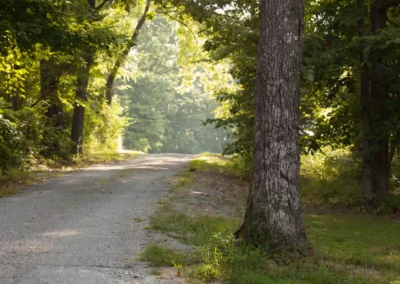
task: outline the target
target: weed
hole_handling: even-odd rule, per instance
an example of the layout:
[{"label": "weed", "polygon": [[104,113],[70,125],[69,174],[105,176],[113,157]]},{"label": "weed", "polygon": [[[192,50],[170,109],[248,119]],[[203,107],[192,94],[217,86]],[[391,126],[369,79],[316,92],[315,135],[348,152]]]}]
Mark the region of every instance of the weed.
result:
[{"label": "weed", "polygon": [[150,272],[150,274],[156,276],[160,276],[161,274],[161,272],[157,269],[152,269]]},{"label": "weed", "polygon": [[15,194],[19,192],[18,191],[14,189],[6,188],[2,189],[0,189],[0,198],[10,196]]},{"label": "weed", "polygon": [[165,246],[158,244],[152,244],[145,248],[145,250],[141,254],[139,259],[150,262],[151,265],[155,267],[166,267],[170,266],[170,267],[182,265],[192,265],[199,262],[200,258],[198,253],[194,252],[184,252]]}]

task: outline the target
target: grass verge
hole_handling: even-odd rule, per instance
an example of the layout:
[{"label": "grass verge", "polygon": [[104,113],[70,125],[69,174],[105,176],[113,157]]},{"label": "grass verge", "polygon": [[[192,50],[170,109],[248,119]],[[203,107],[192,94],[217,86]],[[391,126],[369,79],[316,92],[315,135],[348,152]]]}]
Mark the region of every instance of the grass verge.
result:
[{"label": "grass verge", "polygon": [[[158,245],[152,245],[145,250],[143,259],[155,266],[174,266],[186,276],[199,283],[216,280],[226,283],[241,284],[292,283],[383,283],[400,284],[400,223],[387,218],[362,215],[304,215],[305,225],[308,237],[314,249],[314,253],[305,257],[268,255],[261,249],[243,244],[233,239],[233,233],[239,226],[240,220],[226,216],[210,216],[199,210],[198,214],[189,214],[174,207],[175,197],[168,201],[163,201],[159,210],[152,218],[150,224],[151,228],[183,243],[192,245],[194,251],[199,252],[194,261],[185,260],[186,252]],[[186,171],[194,175],[215,172],[232,175],[236,177],[240,176],[232,170],[231,163],[213,155],[194,160]],[[190,187],[197,180],[191,175]],[[185,195],[183,182],[180,192]]]}]

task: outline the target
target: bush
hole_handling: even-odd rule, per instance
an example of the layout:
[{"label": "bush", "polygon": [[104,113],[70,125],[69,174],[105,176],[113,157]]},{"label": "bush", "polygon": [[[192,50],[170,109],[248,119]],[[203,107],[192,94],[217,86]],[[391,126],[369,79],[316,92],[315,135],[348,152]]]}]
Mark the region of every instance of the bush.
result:
[{"label": "bush", "polygon": [[17,155],[18,149],[20,145],[20,136],[17,130],[10,121],[0,116],[0,169],[4,175],[9,167],[16,164],[18,156]]},{"label": "bush", "polygon": [[303,202],[307,205],[328,206],[344,205],[347,206],[357,206],[362,205],[361,188],[360,180],[361,176],[360,168],[360,164],[353,159],[350,151],[346,149],[335,150],[323,149],[323,153],[319,152],[312,155],[303,155],[301,158],[301,186]]}]

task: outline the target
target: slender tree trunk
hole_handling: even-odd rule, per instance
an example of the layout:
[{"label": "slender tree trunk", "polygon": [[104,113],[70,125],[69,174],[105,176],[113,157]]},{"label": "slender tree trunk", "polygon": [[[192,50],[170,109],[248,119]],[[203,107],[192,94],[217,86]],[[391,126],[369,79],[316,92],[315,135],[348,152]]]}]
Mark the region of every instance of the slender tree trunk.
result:
[{"label": "slender tree trunk", "polygon": [[[58,87],[60,83],[60,79],[62,75],[62,68],[58,67],[53,60],[45,61],[47,60],[40,60],[40,71],[41,95],[39,99],[31,106],[34,106],[42,100],[46,100],[49,104],[46,114],[48,118],[47,125],[46,129],[53,128],[54,132],[58,133],[64,125],[63,126],[62,111],[62,105],[60,100],[58,96]],[[53,135],[53,132],[46,130],[46,137],[44,137],[44,143],[48,148],[45,154],[49,157],[55,153],[59,153],[60,149],[58,138]]]},{"label": "slender tree trunk", "polygon": [[[72,148],[72,152],[76,154],[83,152],[83,138],[84,128],[85,108],[84,104],[87,100],[87,92],[89,83],[90,73],[90,69],[94,61],[95,50],[90,48],[83,52],[84,65],[78,70],[78,74],[76,90],[76,101],[74,107],[71,134]],[[89,10],[88,9],[89,17],[89,21],[92,22],[92,16],[98,12],[96,8],[96,0],[88,0]]]},{"label": "slender tree trunk", "polygon": [[87,91],[89,82],[90,72],[90,68],[93,62],[94,52],[88,52],[85,58],[86,63],[81,69],[79,73],[77,81],[76,94],[76,102],[74,108],[72,125],[71,136],[72,144],[73,142],[72,149],[73,153],[82,153],[84,124],[85,106],[83,105],[87,100]]},{"label": "slender tree trunk", "polygon": [[254,154],[253,158],[254,170],[244,222],[238,233],[247,241],[258,244],[265,245],[267,250],[285,249],[294,250],[304,249],[308,245],[303,223],[300,195],[300,178],[299,171],[300,165],[298,140],[299,132],[299,89],[301,68],[304,1],[294,0],[261,0],[260,15],[260,37],[258,51],[258,64],[256,94]]},{"label": "slender tree trunk", "polygon": [[[11,104],[12,110],[17,111],[22,109],[23,105],[23,97],[20,96],[18,92],[17,92],[11,95]],[[15,71],[21,69],[20,65],[16,64],[14,66]]]},{"label": "slender tree trunk", "polygon": [[118,72],[120,68],[125,61],[128,56],[131,49],[136,45],[136,41],[141,29],[146,21],[146,16],[150,8],[151,0],[147,0],[145,8],[143,13],[134,31],[130,40],[123,51],[118,57],[107,79],[106,86],[106,95],[107,103],[109,106],[112,104],[113,92],[113,86]]},{"label": "slender tree trunk", "polygon": [[22,109],[22,99],[20,95],[16,94],[11,97],[12,109],[12,110],[17,111],[21,109]]},{"label": "slender tree trunk", "polygon": [[[52,124],[57,127],[62,125],[60,117],[62,113],[62,108],[60,100],[58,96],[58,88],[60,83],[60,79],[62,75],[62,68],[58,66],[52,61],[40,60],[40,71],[41,93],[41,100],[46,100],[50,104],[46,114],[50,121],[52,119]],[[40,100],[36,101],[39,102]]]},{"label": "slender tree trunk", "polygon": [[[371,152],[370,137],[371,120],[370,115],[370,92],[369,88],[370,84],[369,73],[369,68],[365,60],[365,56],[364,54],[366,46],[365,42],[363,40],[360,44],[360,72],[361,70],[360,95],[361,112],[362,122],[362,156],[363,160],[362,167],[362,194],[364,201],[365,210],[371,214],[374,210],[374,199],[373,184]],[[359,36],[363,36],[365,33],[365,25],[364,14],[358,22]],[[364,0],[357,0],[357,5],[360,10],[364,10]]]},{"label": "slender tree trunk", "polygon": [[[371,78],[371,102],[373,106],[373,128],[374,142],[372,146],[373,156],[373,172],[377,196],[379,199],[383,199],[388,196],[389,192],[388,184],[389,176],[389,131],[383,126],[387,116],[388,92],[386,81],[386,64],[383,58],[378,54],[372,51]],[[387,11],[388,7],[387,0],[375,0],[371,7],[370,14],[371,30],[374,34],[386,27],[387,19]]]}]

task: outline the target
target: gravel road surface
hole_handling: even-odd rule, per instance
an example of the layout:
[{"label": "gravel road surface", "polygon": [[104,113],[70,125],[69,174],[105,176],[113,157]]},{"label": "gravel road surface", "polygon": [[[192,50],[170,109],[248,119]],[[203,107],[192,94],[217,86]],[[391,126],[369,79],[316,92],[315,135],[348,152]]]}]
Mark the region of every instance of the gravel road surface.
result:
[{"label": "gravel road surface", "polygon": [[145,230],[150,216],[157,208],[157,201],[168,193],[170,177],[186,166],[194,156],[188,155],[174,155],[142,155],[132,161],[106,165],[101,165],[67,173],[59,177],[50,179],[40,185],[28,186],[22,193],[6,198],[0,199],[0,284],[56,284],[60,283],[77,284],[152,283],[179,283],[175,280],[161,279],[151,275],[145,264],[137,261],[136,257],[152,239],[151,233]]}]

